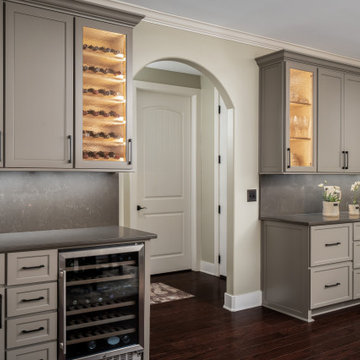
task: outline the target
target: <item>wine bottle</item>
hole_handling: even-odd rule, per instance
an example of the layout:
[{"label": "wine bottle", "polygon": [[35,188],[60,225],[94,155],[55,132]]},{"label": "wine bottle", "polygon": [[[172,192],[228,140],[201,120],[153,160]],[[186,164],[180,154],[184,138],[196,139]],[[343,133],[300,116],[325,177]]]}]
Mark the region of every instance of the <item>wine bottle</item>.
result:
[{"label": "wine bottle", "polygon": [[88,341],[87,346],[88,350],[92,351],[96,349],[97,346],[96,341],[93,340],[89,342]]}]

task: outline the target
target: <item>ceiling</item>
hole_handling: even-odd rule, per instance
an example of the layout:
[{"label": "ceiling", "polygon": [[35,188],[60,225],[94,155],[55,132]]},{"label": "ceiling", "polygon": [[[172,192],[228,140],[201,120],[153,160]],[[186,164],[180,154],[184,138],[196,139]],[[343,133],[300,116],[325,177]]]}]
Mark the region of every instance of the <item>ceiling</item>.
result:
[{"label": "ceiling", "polygon": [[359,19],[360,9],[360,1],[355,0],[236,0],[127,0],[121,2],[131,4],[158,11],[242,31],[248,33],[324,51],[360,60],[360,23]]}]

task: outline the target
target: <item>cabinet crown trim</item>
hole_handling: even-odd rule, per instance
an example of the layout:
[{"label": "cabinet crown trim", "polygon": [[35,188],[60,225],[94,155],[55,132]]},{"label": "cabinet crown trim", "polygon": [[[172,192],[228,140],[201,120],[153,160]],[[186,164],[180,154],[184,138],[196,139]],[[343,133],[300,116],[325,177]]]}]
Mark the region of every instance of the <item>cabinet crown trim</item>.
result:
[{"label": "cabinet crown trim", "polygon": [[356,74],[360,74],[360,68],[355,66],[350,65],[334,61],[319,58],[299,53],[286,50],[281,50],[279,51],[262,56],[255,59],[257,63],[260,67],[264,67],[270,65],[274,63],[285,61],[293,61],[314,66],[322,67],[334,70],[347,72]]},{"label": "cabinet crown trim", "polygon": [[139,23],[144,17],[143,15],[133,13],[124,11],[118,11],[112,8],[101,5],[87,3],[82,0],[11,0],[6,2],[12,2],[44,8],[63,12],[82,17],[90,17],[99,20],[114,22],[123,25],[133,27]]}]

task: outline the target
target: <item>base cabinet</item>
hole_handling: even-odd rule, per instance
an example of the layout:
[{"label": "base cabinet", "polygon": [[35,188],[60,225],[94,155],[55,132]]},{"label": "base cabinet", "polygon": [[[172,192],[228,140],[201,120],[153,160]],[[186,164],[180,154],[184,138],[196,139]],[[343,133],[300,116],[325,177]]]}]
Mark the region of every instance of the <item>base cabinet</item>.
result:
[{"label": "base cabinet", "polygon": [[[353,300],[360,298],[360,268],[354,270],[354,266],[358,263],[353,260],[353,248],[357,245],[352,234],[358,235],[358,224],[347,223],[343,224],[314,226],[300,225],[277,221],[262,221],[262,276],[263,306],[279,311],[306,321],[313,321],[313,316],[359,303]],[[354,253],[358,256],[357,249]]]},{"label": "base cabinet", "polygon": [[56,340],[52,342],[46,343],[38,345],[30,346],[24,348],[13,350],[7,351],[7,360],[40,360],[38,359],[45,360],[53,360],[57,359],[57,345]]}]

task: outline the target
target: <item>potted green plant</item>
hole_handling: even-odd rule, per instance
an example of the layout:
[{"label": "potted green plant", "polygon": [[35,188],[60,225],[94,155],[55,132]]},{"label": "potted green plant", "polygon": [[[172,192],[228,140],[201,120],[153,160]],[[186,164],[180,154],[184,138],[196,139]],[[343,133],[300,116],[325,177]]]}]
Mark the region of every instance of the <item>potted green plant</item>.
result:
[{"label": "potted green plant", "polygon": [[319,184],[318,186],[323,189],[323,210],[322,212],[324,216],[333,216],[331,217],[339,216],[340,210],[339,212],[339,207],[341,199],[341,190],[339,186],[327,185],[327,181],[325,179],[324,183]]},{"label": "potted green plant", "polygon": [[355,181],[351,186],[350,191],[351,189],[352,199],[352,203],[348,205],[349,213],[351,215],[359,215],[360,213],[359,208],[360,210],[360,207],[358,203],[359,192],[360,186],[360,181]]}]

